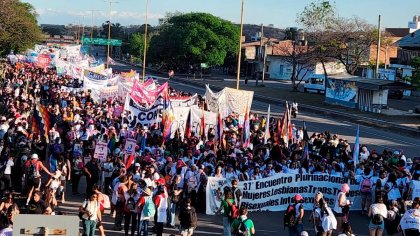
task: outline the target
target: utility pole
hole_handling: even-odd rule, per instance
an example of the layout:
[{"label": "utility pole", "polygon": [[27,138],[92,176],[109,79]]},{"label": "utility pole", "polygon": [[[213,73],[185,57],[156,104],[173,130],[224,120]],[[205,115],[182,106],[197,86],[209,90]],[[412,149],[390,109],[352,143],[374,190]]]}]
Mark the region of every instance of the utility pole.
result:
[{"label": "utility pole", "polygon": [[242,43],[243,25],[244,7],[244,0],[242,0],[241,16],[240,25],[240,29],[239,46],[238,58],[237,67],[237,82],[236,89],[239,90],[240,75],[241,67],[241,57]]},{"label": "utility pole", "polygon": [[376,59],[376,68],[375,73],[376,71],[375,78],[379,79],[379,66],[380,60],[379,60],[380,55],[381,41],[381,15],[379,15],[378,24],[378,40],[377,44]]},{"label": "utility pole", "polygon": [[146,63],[147,45],[147,39],[148,21],[148,0],[146,0],[146,6],[145,23],[144,41],[143,62],[143,69],[142,76],[143,84],[145,79]]},{"label": "utility pole", "polygon": [[84,41],[85,27],[85,16],[83,16],[82,27],[82,38],[81,36],[82,40],[81,42],[82,46],[84,45]]},{"label": "utility pole", "polygon": [[107,57],[106,68],[109,68],[110,50],[110,39],[111,35],[110,37],[111,31],[111,17],[112,3],[119,3],[114,1],[109,0],[108,3],[109,1],[109,20],[108,33],[107,50]]},{"label": "utility pole", "polygon": [[[265,70],[260,67],[262,67],[261,64],[263,59],[264,61],[263,50],[262,52],[263,48],[264,27],[262,23],[261,25],[261,30],[260,41],[259,58],[258,56],[259,60],[258,67],[260,68],[258,68],[259,70],[257,71],[264,73],[263,70]],[[259,74],[256,77],[256,86],[258,86]]]}]

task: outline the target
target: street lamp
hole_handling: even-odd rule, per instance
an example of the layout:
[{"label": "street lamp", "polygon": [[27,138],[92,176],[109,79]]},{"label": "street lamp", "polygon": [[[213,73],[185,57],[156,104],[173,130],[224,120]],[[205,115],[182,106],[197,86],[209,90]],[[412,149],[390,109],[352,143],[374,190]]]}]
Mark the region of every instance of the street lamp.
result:
[{"label": "street lamp", "polygon": [[237,80],[236,89],[239,90],[240,73],[241,59],[242,42],[243,26],[244,7],[244,0],[242,0],[241,16],[240,27],[239,47],[238,57],[237,68]]}]

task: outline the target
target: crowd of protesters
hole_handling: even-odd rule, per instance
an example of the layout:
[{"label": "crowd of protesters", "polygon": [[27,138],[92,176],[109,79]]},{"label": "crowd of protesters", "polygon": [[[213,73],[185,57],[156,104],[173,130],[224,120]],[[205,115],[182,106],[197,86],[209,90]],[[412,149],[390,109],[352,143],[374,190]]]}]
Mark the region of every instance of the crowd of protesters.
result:
[{"label": "crowd of protesters", "polygon": [[[401,150],[370,150],[368,145],[362,145],[359,159],[356,167],[352,157],[352,148],[346,140],[328,131],[307,136],[303,127],[293,127],[293,136],[287,146],[281,139],[269,139],[268,144],[264,144],[265,126],[269,123],[271,137],[275,137],[276,119],[269,120],[257,114],[250,114],[250,148],[242,148],[242,130],[237,113],[224,118],[224,129],[222,141],[217,141],[215,130],[211,129],[201,138],[192,133],[181,138],[178,133],[162,145],[162,127],[158,124],[147,126],[139,124],[131,132],[124,122],[123,102],[117,99],[95,102],[89,91],[68,92],[60,89],[63,85],[75,88],[81,87],[83,83],[75,79],[57,75],[54,69],[42,69],[23,64],[13,65],[4,62],[0,66],[1,91],[0,102],[2,114],[0,118],[1,190],[3,201],[0,206],[1,232],[12,232],[13,216],[21,212],[32,214],[61,214],[56,209],[60,203],[64,203],[67,191],[84,201],[79,209],[84,235],[94,235],[97,227],[101,235],[106,235],[102,222],[103,215],[109,213],[115,220],[115,231],[124,230],[125,235],[148,235],[150,225],[157,235],[163,235],[163,228],[180,228],[180,235],[192,235],[197,225],[197,213],[205,213],[207,177],[225,177],[233,186],[223,191],[224,199],[217,213],[223,214],[223,235],[250,235],[256,232],[253,222],[247,218],[248,210],[240,205],[241,193],[237,181],[255,180],[283,173],[327,174],[356,180],[360,185],[362,214],[369,216],[369,234],[380,236],[385,229],[389,235],[405,229],[407,235],[419,235],[419,230],[400,225],[400,220],[408,214],[418,220],[420,216],[419,204],[420,190],[420,166],[418,158],[406,157]],[[340,192],[336,197],[333,209],[329,208],[320,191],[316,194],[312,218],[317,235],[341,234],[352,235],[348,212],[351,204],[346,197],[350,187],[344,183]],[[34,108],[38,102],[50,111],[52,128],[46,136],[35,132],[32,121]],[[303,198],[297,194],[292,205],[295,223],[288,225],[290,235],[304,235],[302,224],[304,212],[301,206]],[[135,157],[132,163],[127,163],[123,150],[127,138],[136,139]],[[94,157],[95,145],[99,141],[108,143],[108,159],[101,163]],[[170,96],[186,96],[191,95],[170,88]],[[86,189],[79,189],[80,178],[86,178]],[[304,157],[305,142],[309,148],[309,157]],[[198,105],[206,107],[204,100],[200,97]],[[23,203],[13,202],[19,197]],[[233,216],[232,209],[238,209]]]}]

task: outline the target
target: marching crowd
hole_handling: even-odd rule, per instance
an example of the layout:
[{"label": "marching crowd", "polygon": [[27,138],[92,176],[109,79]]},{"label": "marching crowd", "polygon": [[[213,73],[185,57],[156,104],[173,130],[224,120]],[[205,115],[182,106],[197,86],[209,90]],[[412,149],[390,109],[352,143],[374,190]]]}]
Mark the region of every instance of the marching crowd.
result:
[{"label": "marching crowd", "polygon": [[[309,136],[303,127],[293,127],[293,136],[287,146],[281,139],[269,139],[268,145],[263,143],[267,121],[273,138],[277,123],[273,117],[269,120],[257,114],[250,114],[250,149],[242,146],[242,128],[237,114],[230,114],[225,120],[222,141],[218,142],[216,131],[211,129],[201,138],[193,132],[182,137],[177,135],[163,143],[162,128],[158,123],[148,126],[138,124],[131,132],[124,122],[125,115],[122,102],[115,99],[95,103],[89,91],[60,91],[62,85],[78,88],[82,85],[76,80],[63,76],[58,76],[54,69],[40,69],[30,65],[2,63],[0,67],[1,95],[0,139],[1,167],[0,191],[3,198],[0,208],[0,235],[12,235],[14,215],[19,213],[38,214],[62,214],[57,210],[60,203],[64,203],[67,190],[84,200],[79,209],[79,216],[82,222],[84,235],[93,236],[97,227],[101,235],[106,235],[101,219],[107,208],[115,221],[115,231],[124,230],[125,235],[149,235],[149,225],[156,235],[162,235],[164,227],[178,228],[181,235],[192,235],[197,225],[197,213],[205,213],[207,177],[224,177],[231,183],[231,187],[224,189],[222,203],[217,212],[223,216],[223,235],[250,235],[256,232],[253,221],[247,217],[248,210],[240,204],[242,196],[237,181],[256,180],[284,173],[326,174],[356,180],[360,185],[362,215],[369,216],[369,234],[379,236],[386,230],[389,236],[403,230],[406,236],[419,234],[418,224],[404,224],[399,222],[420,221],[420,161],[412,157],[406,157],[402,151],[382,151],[370,150],[368,146],[362,144],[358,164],[353,162],[352,149],[347,141],[328,131]],[[314,206],[310,219],[317,235],[352,235],[349,214],[350,202],[346,196],[350,188],[344,182],[331,210],[320,191],[315,196]],[[290,235],[309,235],[303,228],[303,197],[297,194],[285,213],[284,224],[288,227]],[[36,104],[41,104],[48,110],[50,119],[40,126],[32,117]],[[101,163],[94,155],[95,146],[98,141],[107,143],[108,153],[106,161]],[[128,162],[123,150],[127,138],[134,138],[137,143],[132,162]],[[86,178],[86,189],[80,190],[79,184],[82,177]],[[171,96],[188,95],[170,88]],[[51,124],[48,134],[42,135],[42,129]],[[308,144],[309,156],[304,156],[305,144]],[[200,97],[199,105],[206,107],[204,100]]]}]

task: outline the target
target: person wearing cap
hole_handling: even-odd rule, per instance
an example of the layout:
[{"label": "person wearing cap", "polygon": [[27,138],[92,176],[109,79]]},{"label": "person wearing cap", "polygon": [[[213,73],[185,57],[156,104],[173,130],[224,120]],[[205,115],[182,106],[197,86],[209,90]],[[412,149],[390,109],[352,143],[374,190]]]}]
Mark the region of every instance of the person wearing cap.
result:
[{"label": "person wearing cap", "polygon": [[145,206],[147,201],[153,201],[152,198],[152,192],[150,188],[146,187],[142,192],[142,194],[137,204],[138,210],[138,219],[137,232],[137,236],[148,236],[148,228],[150,219],[154,219],[150,216],[145,215],[143,209]]},{"label": "person wearing cap", "polygon": [[39,190],[41,186],[41,176],[40,171],[42,170],[48,174],[48,175],[53,176],[53,174],[45,167],[41,161],[39,161],[39,158],[37,154],[31,154],[31,159],[26,161],[25,165],[25,169],[26,185],[28,190],[27,201],[28,204],[32,196],[33,191],[35,190]]},{"label": "person wearing cap", "polygon": [[299,236],[303,230],[303,223],[304,211],[303,204],[304,200],[302,196],[300,194],[296,194],[293,199],[294,203],[293,204],[294,213],[295,215],[296,223],[294,226],[290,227],[288,227],[289,233],[290,236]]},{"label": "person wearing cap", "polygon": [[337,221],[337,231],[340,232],[342,231],[342,225],[343,223],[348,221],[348,212],[350,205],[350,201],[346,199],[346,194],[350,192],[350,187],[347,183],[343,183],[340,190],[335,199],[333,211]]}]

